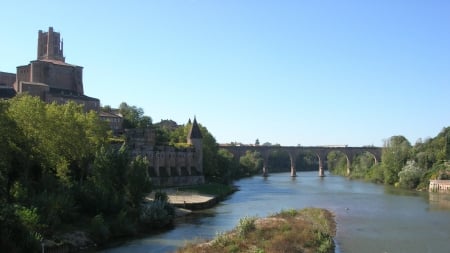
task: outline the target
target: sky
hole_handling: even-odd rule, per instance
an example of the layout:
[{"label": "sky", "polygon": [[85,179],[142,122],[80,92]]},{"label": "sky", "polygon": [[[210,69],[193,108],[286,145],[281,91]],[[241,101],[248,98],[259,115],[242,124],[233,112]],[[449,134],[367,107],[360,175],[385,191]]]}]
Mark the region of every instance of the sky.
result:
[{"label": "sky", "polygon": [[218,143],[240,142],[246,144],[254,144],[256,140],[289,146],[347,145],[352,146],[383,145],[383,141],[394,135],[403,135],[413,144],[418,140],[436,136],[443,128],[450,125],[450,0],[320,0],[316,1],[260,0],[152,0],[144,1],[88,0],[66,1],[45,0],[35,1],[1,1],[0,71],[16,73],[16,67],[36,59],[38,30],[47,31],[51,25],[64,39],[64,53],[67,63],[83,66],[84,94],[101,99],[101,104],[117,107],[123,102],[139,107],[156,123],[163,119],[171,119],[182,125],[194,117],[216,138]]}]

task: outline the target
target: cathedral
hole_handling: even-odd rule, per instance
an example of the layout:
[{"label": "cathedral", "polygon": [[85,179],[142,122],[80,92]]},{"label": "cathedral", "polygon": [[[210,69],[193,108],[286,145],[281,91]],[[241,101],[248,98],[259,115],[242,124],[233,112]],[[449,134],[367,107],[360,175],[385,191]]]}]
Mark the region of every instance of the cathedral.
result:
[{"label": "cathedral", "polygon": [[69,101],[73,101],[79,104],[83,104],[86,111],[92,110],[98,111],[100,107],[100,100],[85,95],[83,88],[83,67],[66,63],[63,51],[63,41],[59,33],[54,31],[50,26],[47,32],[39,30],[38,34],[37,55],[37,59],[30,62],[29,64],[17,67],[16,74],[10,73],[0,72],[0,98],[10,98],[16,94],[27,93],[33,96],[38,96],[44,101],[48,103],[56,102],[61,104]]}]

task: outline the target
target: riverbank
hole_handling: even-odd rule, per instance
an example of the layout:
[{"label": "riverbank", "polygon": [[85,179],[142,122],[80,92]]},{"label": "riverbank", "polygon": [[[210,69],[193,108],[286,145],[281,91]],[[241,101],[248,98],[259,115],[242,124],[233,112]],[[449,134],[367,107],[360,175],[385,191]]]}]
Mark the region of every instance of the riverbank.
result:
[{"label": "riverbank", "polygon": [[168,201],[177,208],[177,216],[183,216],[188,214],[196,210],[201,210],[210,208],[214,206],[228,196],[234,193],[237,189],[237,187],[218,184],[207,184],[203,185],[193,186],[188,187],[168,188],[158,190],[153,192],[146,196],[145,201],[153,201],[156,192],[160,191],[165,193],[168,197]]},{"label": "riverbank", "polygon": [[335,251],[334,237],[336,233],[336,223],[334,219],[334,215],[328,210],[315,208],[307,208],[300,210],[289,209],[265,218],[247,217],[242,218],[234,229],[226,233],[220,234],[210,241],[194,243],[189,244],[177,251],[179,253],[193,253],[197,252],[210,253],[243,252],[312,252],[330,253]]}]

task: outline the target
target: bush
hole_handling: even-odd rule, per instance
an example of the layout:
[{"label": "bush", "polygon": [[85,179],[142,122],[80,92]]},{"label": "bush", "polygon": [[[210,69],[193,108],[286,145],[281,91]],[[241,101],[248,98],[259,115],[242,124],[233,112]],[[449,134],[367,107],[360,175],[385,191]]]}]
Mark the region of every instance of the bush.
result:
[{"label": "bush", "polygon": [[241,219],[240,218],[237,228],[237,234],[238,232],[239,236],[244,237],[250,232],[254,230],[255,230],[256,226],[255,225],[256,217],[245,217]]},{"label": "bush", "polygon": [[134,211],[121,210],[117,215],[113,217],[113,219],[110,223],[110,231],[113,236],[119,236],[117,237],[136,234],[135,221],[134,222],[130,216],[130,211],[131,213]]},{"label": "bush", "polygon": [[408,161],[407,163],[398,174],[399,180],[399,186],[403,188],[412,189],[416,188],[420,182],[423,172],[417,165],[414,161]]},{"label": "bush", "polygon": [[158,200],[149,203],[143,204],[141,210],[140,219],[142,225],[146,226],[147,229],[152,227],[156,228],[160,228],[168,225],[172,223],[175,216],[175,208],[166,201]]},{"label": "bush", "polygon": [[[16,213],[16,209],[12,206],[2,206],[0,209],[0,243],[2,252],[39,252],[40,246],[39,240],[42,239],[40,235],[34,231],[30,231],[22,222],[20,217]],[[33,220],[33,218],[29,220]]]},{"label": "bush", "polygon": [[102,214],[98,214],[91,219],[89,230],[91,235],[94,241],[98,244],[102,244],[106,242],[109,238],[110,235],[110,231],[108,225],[106,224]]}]

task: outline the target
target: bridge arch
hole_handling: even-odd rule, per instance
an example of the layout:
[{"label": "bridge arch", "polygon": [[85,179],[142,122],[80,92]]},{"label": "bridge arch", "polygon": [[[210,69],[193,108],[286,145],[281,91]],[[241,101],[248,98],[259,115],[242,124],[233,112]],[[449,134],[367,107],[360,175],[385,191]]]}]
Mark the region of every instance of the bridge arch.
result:
[{"label": "bridge arch", "polygon": [[346,156],[347,174],[350,174],[351,170],[351,165],[356,155],[363,153],[370,154],[373,158],[376,165],[381,159],[381,148],[377,147],[359,147],[337,146],[299,146],[295,147],[289,146],[264,146],[242,145],[238,146],[224,145],[219,145],[220,148],[223,148],[229,151],[238,159],[245,154],[246,150],[258,151],[262,155],[263,161],[263,165],[262,172],[263,176],[268,176],[269,172],[269,156],[274,150],[286,152],[288,153],[291,166],[290,165],[291,176],[293,177],[297,176],[296,167],[297,156],[301,153],[309,152],[315,154],[318,160],[318,173],[321,177],[325,176],[324,171],[324,163],[327,162],[328,157],[327,157],[330,152],[335,151],[339,152]]}]

